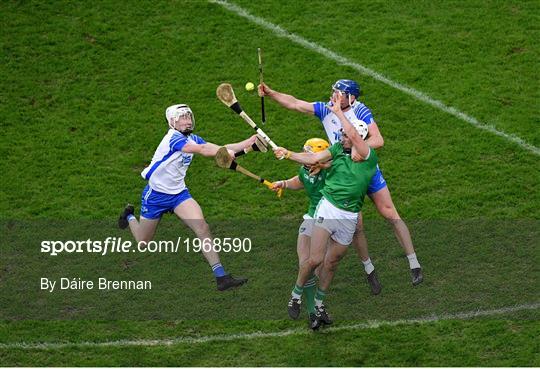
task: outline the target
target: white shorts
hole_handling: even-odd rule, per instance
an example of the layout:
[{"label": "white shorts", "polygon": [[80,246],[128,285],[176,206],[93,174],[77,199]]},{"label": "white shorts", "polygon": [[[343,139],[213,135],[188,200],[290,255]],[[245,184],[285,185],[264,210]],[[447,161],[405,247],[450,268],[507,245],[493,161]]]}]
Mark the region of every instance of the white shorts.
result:
[{"label": "white shorts", "polygon": [[329,232],[332,239],[342,245],[347,246],[351,244],[358,220],[358,213],[351,212],[340,209],[336,207],[323,197],[322,197],[317,207],[315,214],[315,226],[323,228]]},{"label": "white shorts", "polygon": [[307,214],[306,213],[303,217],[304,220],[300,226],[298,231],[299,235],[303,235],[311,238],[314,221],[312,217]]}]

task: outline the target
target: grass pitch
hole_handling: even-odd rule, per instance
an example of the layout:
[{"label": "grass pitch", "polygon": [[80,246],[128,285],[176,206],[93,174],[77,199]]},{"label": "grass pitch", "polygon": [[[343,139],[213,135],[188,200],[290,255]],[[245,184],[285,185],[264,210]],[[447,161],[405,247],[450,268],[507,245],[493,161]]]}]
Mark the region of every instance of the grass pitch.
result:
[{"label": "grass pitch", "polygon": [[[243,90],[244,83],[258,80],[257,47],[264,49],[265,79],[270,86],[310,101],[328,99],[331,84],[338,78],[356,78],[386,141],[377,154],[397,207],[410,226],[427,281],[416,289],[410,286],[406,261],[389,228],[383,225],[369,200],[364,210],[371,253],[384,285],[382,296],[370,297],[359,265],[352,251],[341,265],[328,302],[339,326],[374,320],[392,321],[539,302],[538,252],[540,205],[538,156],[505,139],[482,131],[459,119],[267,31],[213,2],[154,2],[121,6],[112,0],[95,3],[2,3],[0,118],[3,132],[1,143],[3,184],[0,199],[2,225],[0,287],[3,322],[0,326],[0,361],[1,365],[220,366],[538,366],[538,309],[461,321],[457,319],[333,332],[156,346],[76,346],[81,342],[105,342],[277,332],[305,328],[305,322],[287,321],[285,306],[295,275],[294,231],[307,205],[303,193],[286,192],[283,201],[248,178],[216,168],[211,159],[195,158],[186,181],[216,232],[227,236],[226,220],[257,235],[252,254],[223,255],[225,267],[250,278],[248,286],[228,295],[214,292],[210,272],[199,255],[112,257],[50,260],[37,252],[40,238],[59,229],[68,234],[86,225],[100,224],[97,234],[123,235],[112,226],[125,202],[139,203],[144,182],[139,176],[166,130],[163,120],[164,109],[173,102],[188,102],[196,114],[196,132],[209,141],[221,144],[238,141],[251,134],[250,128],[217,100],[214,89],[222,82],[231,82],[245,111],[259,121],[259,97]],[[540,147],[537,21],[540,10],[537,2],[458,2],[402,4],[398,2],[315,2],[308,4],[274,1],[260,3],[234,1],[247,11],[421,92],[535,146]],[[125,261],[131,274],[169,282],[149,295],[80,296],[49,300],[37,290],[37,279],[51,263],[71,274],[91,273],[94,268],[116,276],[126,272]],[[298,150],[307,138],[324,134],[316,118],[290,113],[267,100],[267,125],[263,128],[279,145]],[[294,176],[296,165],[261,154],[238,159],[243,166],[271,180]],[[170,216],[161,224],[160,237],[175,234],[191,236]],[[22,344],[69,342],[75,346],[27,348]],[[42,302],[50,311],[49,319],[30,318]],[[69,303],[87,306],[86,311],[60,309]],[[12,231],[25,222],[29,233]],[[83,315],[93,308],[102,315]],[[252,228],[242,227],[249,221],[255,222]],[[27,319],[13,320],[16,313]]]}]

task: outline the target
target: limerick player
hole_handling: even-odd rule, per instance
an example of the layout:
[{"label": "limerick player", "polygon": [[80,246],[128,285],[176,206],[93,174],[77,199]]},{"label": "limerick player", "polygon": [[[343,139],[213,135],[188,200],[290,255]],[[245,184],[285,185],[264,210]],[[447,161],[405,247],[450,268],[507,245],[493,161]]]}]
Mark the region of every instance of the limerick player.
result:
[{"label": "limerick player", "polygon": [[[304,219],[299,228],[299,232],[297,242],[297,253],[300,266],[309,259],[311,238],[314,220],[314,215],[317,205],[322,197],[321,191],[325,183],[326,171],[329,165],[318,164],[316,165],[305,165],[301,166],[297,175],[289,179],[273,182],[272,190],[285,189],[297,190],[304,189],[309,199],[309,206],[307,212],[303,217]],[[315,275],[311,275],[303,287],[303,291],[306,297],[306,302],[310,328],[314,330],[318,329],[322,323],[315,305],[316,283],[316,279]],[[306,141],[304,145],[304,152],[313,153],[317,153],[326,150],[330,146],[326,140],[319,138],[311,138]]]},{"label": "limerick player", "polygon": [[[424,280],[421,268],[416,256],[408,227],[400,217],[393,202],[385,180],[378,167],[377,172],[373,178],[367,193],[375,205],[379,213],[392,225],[395,234],[408,259],[413,285],[418,285]],[[369,127],[367,142],[369,146],[375,149],[383,146],[384,140],[373,117],[369,108],[357,100],[360,94],[360,86],[353,80],[340,79],[332,87],[334,96],[338,96],[341,107],[345,115],[349,120],[358,119],[367,123]],[[285,108],[310,115],[314,115],[321,121],[331,144],[339,142],[341,135],[340,129],[342,124],[335,114],[329,109],[326,102],[317,102],[311,103],[298,99],[293,96],[273,90],[264,83],[259,86],[259,95],[268,96]],[[357,228],[353,243],[362,262],[373,294],[380,294],[381,286],[375,272],[375,268],[369,256],[367,244],[361,220]]]},{"label": "limerick player", "polygon": [[311,238],[309,259],[301,265],[288,307],[289,316],[294,319],[298,317],[300,310],[301,297],[304,286],[317,267],[322,264],[319,276],[320,282],[315,301],[322,322],[327,324],[332,323],[323,305],[323,300],[331,282],[338,263],[347,251],[347,246],[351,244],[365,196],[368,190],[371,180],[377,169],[377,156],[374,150],[370,148],[364,140],[367,135],[367,125],[361,121],[350,121],[341,109],[338,96],[334,95],[331,100],[331,109],[341,122],[343,129],[341,141],[334,144],[328,149],[318,153],[294,153],[283,148],[278,148],[274,150],[276,157],[289,159],[308,165],[332,160],[332,164],[327,172],[324,186],[321,192],[323,196],[317,206],[314,216],[315,221]]},{"label": "limerick player", "polygon": [[[157,227],[162,215],[167,212],[173,212],[191,228],[203,244],[213,245],[212,237],[200,206],[192,197],[184,181],[188,169],[195,153],[205,156],[214,156],[220,147],[207,141],[192,133],[195,125],[195,119],[192,111],[185,103],[167,107],[165,114],[169,129],[157,148],[149,166],[144,169],[141,174],[148,183],[142,193],[140,221],[134,215],[134,206],[128,204],[120,216],[118,224],[121,229],[129,227],[137,242],[148,242],[153,239]],[[220,261],[218,253],[211,246],[202,252],[211,267],[217,282],[217,289],[221,291],[242,285],[248,280],[243,278],[234,278],[226,272]],[[255,135],[251,138],[236,144],[225,145],[234,158],[234,152],[239,151],[251,146],[255,141]]]}]

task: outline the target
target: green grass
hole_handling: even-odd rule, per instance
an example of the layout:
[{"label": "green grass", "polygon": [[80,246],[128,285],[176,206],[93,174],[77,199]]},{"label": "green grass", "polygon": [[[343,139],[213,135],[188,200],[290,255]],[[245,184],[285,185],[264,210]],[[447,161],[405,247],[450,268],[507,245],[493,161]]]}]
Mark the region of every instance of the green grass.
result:
[{"label": "green grass", "polygon": [[[251,129],[216,99],[215,90],[219,82],[232,82],[241,105],[258,122],[259,97],[242,89],[247,80],[257,82],[257,47],[264,49],[265,79],[270,86],[310,101],[328,99],[332,82],[341,77],[358,79],[364,92],[362,99],[371,109],[385,139],[385,147],[379,150],[380,163],[399,212],[408,221],[427,280],[418,288],[410,288],[407,264],[389,228],[383,224],[369,200],[364,210],[371,253],[385,287],[381,296],[370,297],[355,255],[348,256],[340,267],[328,302],[339,326],[369,320],[392,320],[537,302],[540,202],[538,157],[514,144],[488,133],[353,70],[281,38],[216,5],[202,1],[135,3],[125,6],[109,0],[91,4],[63,2],[1,2],[0,67],[1,174],[0,213],[2,227],[0,269],[0,343],[103,341],[198,336],[259,331],[268,332],[304,327],[305,322],[286,322],[283,308],[296,271],[295,230],[307,204],[303,193],[287,192],[282,200],[249,178],[216,168],[211,158],[196,158],[189,170],[187,183],[217,235],[248,234],[256,240],[252,253],[222,256],[228,269],[251,278],[248,286],[230,294],[214,294],[211,275],[200,255],[65,255],[53,258],[38,254],[39,241],[47,237],[128,236],[112,227],[120,209],[128,201],[139,205],[144,182],[140,176],[165,132],[164,109],[172,103],[187,102],[196,113],[196,132],[211,142],[222,144],[243,140]],[[261,17],[510,134],[540,147],[539,47],[538,2],[531,1],[417,2],[413,5],[399,2],[253,2],[238,0],[234,2]],[[191,366],[227,365],[242,366],[538,366],[538,310],[500,317],[334,332],[324,334],[154,347],[69,348],[52,350],[0,349],[0,365]],[[60,276],[64,274],[152,277],[160,287],[148,294],[69,294],[48,296],[37,290],[36,279],[43,275]],[[290,113],[268,100],[266,132],[279,144],[298,151],[307,138],[324,134],[316,118]],[[290,177],[296,173],[296,164],[274,160],[269,152],[238,159],[243,166],[271,180]],[[161,227],[159,237],[191,236],[169,216]]]},{"label": "green grass", "polygon": [[[52,350],[28,350],[15,349],[5,355],[7,362],[23,365],[39,362],[45,365],[63,365],[86,366],[98,365],[115,366],[181,366],[185,365],[204,366],[360,366],[526,366],[539,365],[538,347],[530,344],[540,334],[536,319],[517,322],[507,319],[496,320],[475,320],[464,322],[445,321],[434,324],[389,327],[361,330],[345,331],[314,335],[310,333],[282,338],[268,338],[252,340],[241,339],[233,341],[175,345],[171,347],[79,348],[64,351]],[[172,331],[171,327],[162,325],[157,328]]]}]

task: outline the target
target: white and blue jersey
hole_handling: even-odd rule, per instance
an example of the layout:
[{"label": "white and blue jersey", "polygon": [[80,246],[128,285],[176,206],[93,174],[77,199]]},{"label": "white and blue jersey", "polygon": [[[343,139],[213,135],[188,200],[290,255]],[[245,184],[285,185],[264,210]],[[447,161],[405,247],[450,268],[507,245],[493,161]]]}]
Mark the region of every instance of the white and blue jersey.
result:
[{"label": "white and blue jersey", "polygon": [[[321,121],[331,145],[337,142],[340,142],[342,133],[341,131],[342,127],[341,121],[339,119],[328,107],[326,102],[314,102],[313,104],[315,116]],[[372,116],[370,109],[365,105],[359,101],[355,101],[351,106],[351,109],[343,113],[350,121],[359,120],[363,121],[367,124],[369,130],[369,125],[375,122]],[[370,194],[377,192],[386,186],[386,182],[377,164],[377,170],[370,183],[367,193]]]},{"label": "white and blue jersey", "polygon": [[184,180],[186,175],[187,170],[193,158],[193,154],[185,153],[181,151],[185,144],[189,142],[193,142],[197,144],[203,144],[207,142],[197,135],[191,134],[186,136],[176,130],[170,129],[164,137],[155,152],[150,165],[141,172],[141,176],[149,182],[143,191],[141,199],[141,216],[148,219],[158,219],[166,212],[172,212],[180,204],[191,197]]},{"label": "white and blue jersey", "polygon": [[[341,140],[341,134],[342,124],[335,114],[328,108],[327,103],[321,102],[314,102],[313,104],[315,117],[316,115],[323,125],[324,128],[331,145]],[[362,103],[355,101],[349,110],[343,113],[351,122],[357,119],[365,122],[368,126],[374,122],[370,109]]]},{"label": "white and blue jersey", "polygon": [[189,153],[185,153],[181,151],[185,144],[191,141],[197,144],[203,144],[207,142],[200,137],[194,134],[186,136],[174,129],[170,129],[160,143],[155,152],[150,165],[141,172],[141,176],[148,181],[150,188],[156,191],[168,194],[177,194],[183,191],[186,187],[184,180],[188,168],[193,158],[193,154]]}]

